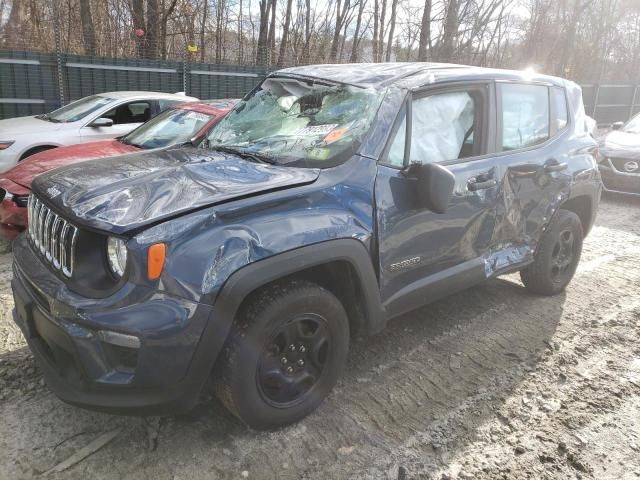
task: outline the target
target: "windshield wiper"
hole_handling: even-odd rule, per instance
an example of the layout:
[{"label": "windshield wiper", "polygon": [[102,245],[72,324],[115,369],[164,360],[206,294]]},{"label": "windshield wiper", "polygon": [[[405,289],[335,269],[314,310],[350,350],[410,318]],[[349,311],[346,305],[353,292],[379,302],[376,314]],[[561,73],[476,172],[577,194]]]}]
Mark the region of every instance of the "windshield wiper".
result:
[{"label": "windshield wiper", "polygon": [[247,158],[252,160],[257,163],[276,164],[275,160],[268,156],[267,155],[251,152],[245,149],[235,147],[225,146],[214,146],[209,148],[210,149],[239,156],[243,158]]}]

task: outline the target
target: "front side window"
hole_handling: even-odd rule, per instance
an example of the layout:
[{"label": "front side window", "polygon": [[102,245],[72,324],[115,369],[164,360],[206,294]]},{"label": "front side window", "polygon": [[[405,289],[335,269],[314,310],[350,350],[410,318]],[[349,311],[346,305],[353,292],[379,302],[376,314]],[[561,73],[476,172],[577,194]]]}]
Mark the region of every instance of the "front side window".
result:
[{"label": "front side window", "polygon": [[108,118],[113,120],[114,125],[137,123],[143,123],[150,119],[151,115],[151,106],[149,101],[136,101],[123,104],[116,107],[101,116],[101,118]]},{"label": "front side window", "polygon": [[550,138],[549,103],[549,90],[547,86],[518,84],[499,84],[502,103],[502,150],[507,151],[530,147],[543,143]]},{"label": "front side window", "polygon": [[38,117],[42,119],[58,123],[66,123],[79,121],[88,115],[104,107],[113,101],[113,98],[104,97],[99,95],[95,95],[80,99],[50,113]]},{"label": "front side window", "polygon": [[258,157],[272,163],[319,167],[333,166],[346,160],[356,151],[370,127],[380,105],[383,93],[377,90],[341,85],[329,85],[305,80],[278,78],[269,78],[247,99],[242,101],[214,128],[205,143],[208,148],[233,150]]},{"label": "front side window", "polygon": [[159,114],[148,122],[142,125],[121,139],[122,143],[133,145],[145,149],[159,148],[171,145],[183,143],[188,141],[196,135],[208,122],[212,120],[213,116],[198,112],[179,109],[172,109]]},{"label": "front side window", "polygon": [[[411,141],[409,159],[411,163],[428,163],[441,162],[469,157],[475,155],[474,146],[474,131],[476,111],[476,101],[469,91],[436,94],[416,99],[412,102],[411,115]],[[406,117],[404,117],[390,147],[388,158],[388,163],[395,166],[403,166],[404,162],[405,137],[406,133]]]}]

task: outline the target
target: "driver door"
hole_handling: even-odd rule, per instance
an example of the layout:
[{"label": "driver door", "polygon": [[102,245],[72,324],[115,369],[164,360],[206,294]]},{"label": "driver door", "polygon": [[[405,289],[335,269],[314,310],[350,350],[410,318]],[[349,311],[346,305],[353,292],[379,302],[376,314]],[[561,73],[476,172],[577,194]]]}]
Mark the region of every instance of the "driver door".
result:
[{"label": "driver door", "polygon": [[[438,89],[411,95],[398,118],[390,141],[378,167],[375,190],[379,247],[379,264],[381,297],[390,318],[404,313],[456,289],[465,288],[485,278],[483,255],[491,248],[496,219],[496,207],[502,172],[486,153],[493,151],[495,142],[495,90],[492,82]],[[407,169],[409,163],[437,162],[455,174],[455,188],[446,213],[437,214],[417,205],[415,189],[420,187]]]},{"label": "driver door", "polygon": [[[88,124],[81,128],[81,134],[84,141],[92,141],[115,138],[123,136],[127,134],[151,118],[152,105],[152,101],[148,100],[138,100],[127,102],[119,105],[91,120]],[[107,118],[113,120],[113,125],[109,127],[92,127],[91,123],[98,118]]]}]

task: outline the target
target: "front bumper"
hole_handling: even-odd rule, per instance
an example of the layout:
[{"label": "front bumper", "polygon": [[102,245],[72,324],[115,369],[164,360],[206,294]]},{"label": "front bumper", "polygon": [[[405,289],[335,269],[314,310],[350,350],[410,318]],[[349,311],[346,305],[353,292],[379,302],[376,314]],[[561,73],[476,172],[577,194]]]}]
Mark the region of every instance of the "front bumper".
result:
[{"label": "front bumper", "polygon": [[0,202],[0,236],[13,240],[19,233],[25,230],[28,221],[27,218],[27,208],[18,206],[14,201],[6,199]]},{"label": "front bumper", "polygon": [[599,168],[604,188],[604,191],[629,195],[640,196],[640,173],[630,173],[618,171],[611,163],[608,159],[607,159],[599,164]]},{"label": "front bumper", "polygon": [[[15,303],[14,320],[21,329],[51,390],[64,401],[87,408],[123,414],[150,415],[187,411],[197,403],[201,389],[208,379],[215,360],[224,343],[224,332],[217,332],[212,320],[213,308],[138,286],[128,284],[111,297],[104,299],[88,299],[71,292],[59,278],[43,264],[22,235],[14,243],[14,276],[12,283]],[[114,345],[104,331],[139,338],[139,349]]]}]

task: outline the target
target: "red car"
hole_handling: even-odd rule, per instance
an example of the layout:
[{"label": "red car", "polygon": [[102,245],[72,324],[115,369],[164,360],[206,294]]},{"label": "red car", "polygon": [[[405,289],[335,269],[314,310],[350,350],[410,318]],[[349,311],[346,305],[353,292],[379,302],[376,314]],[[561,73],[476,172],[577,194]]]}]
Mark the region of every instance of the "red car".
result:
[{"label": "red car", "polygon": [[186,142],[194,138],[201,139],[211,127],[219,122],[225,114],[233,108],[237,100],[217,100],[213,101],[185,103],[175,106],[161,113],[125,136],[117,139],[99,141],[55,148],[30,156],[2,175],[0,179],[0,236],[12,239],[27,227],[27,203],[31,190],[31,182],[39,174],[62,166],[84,161],[136,152],[145,149],[161,148]]}]

